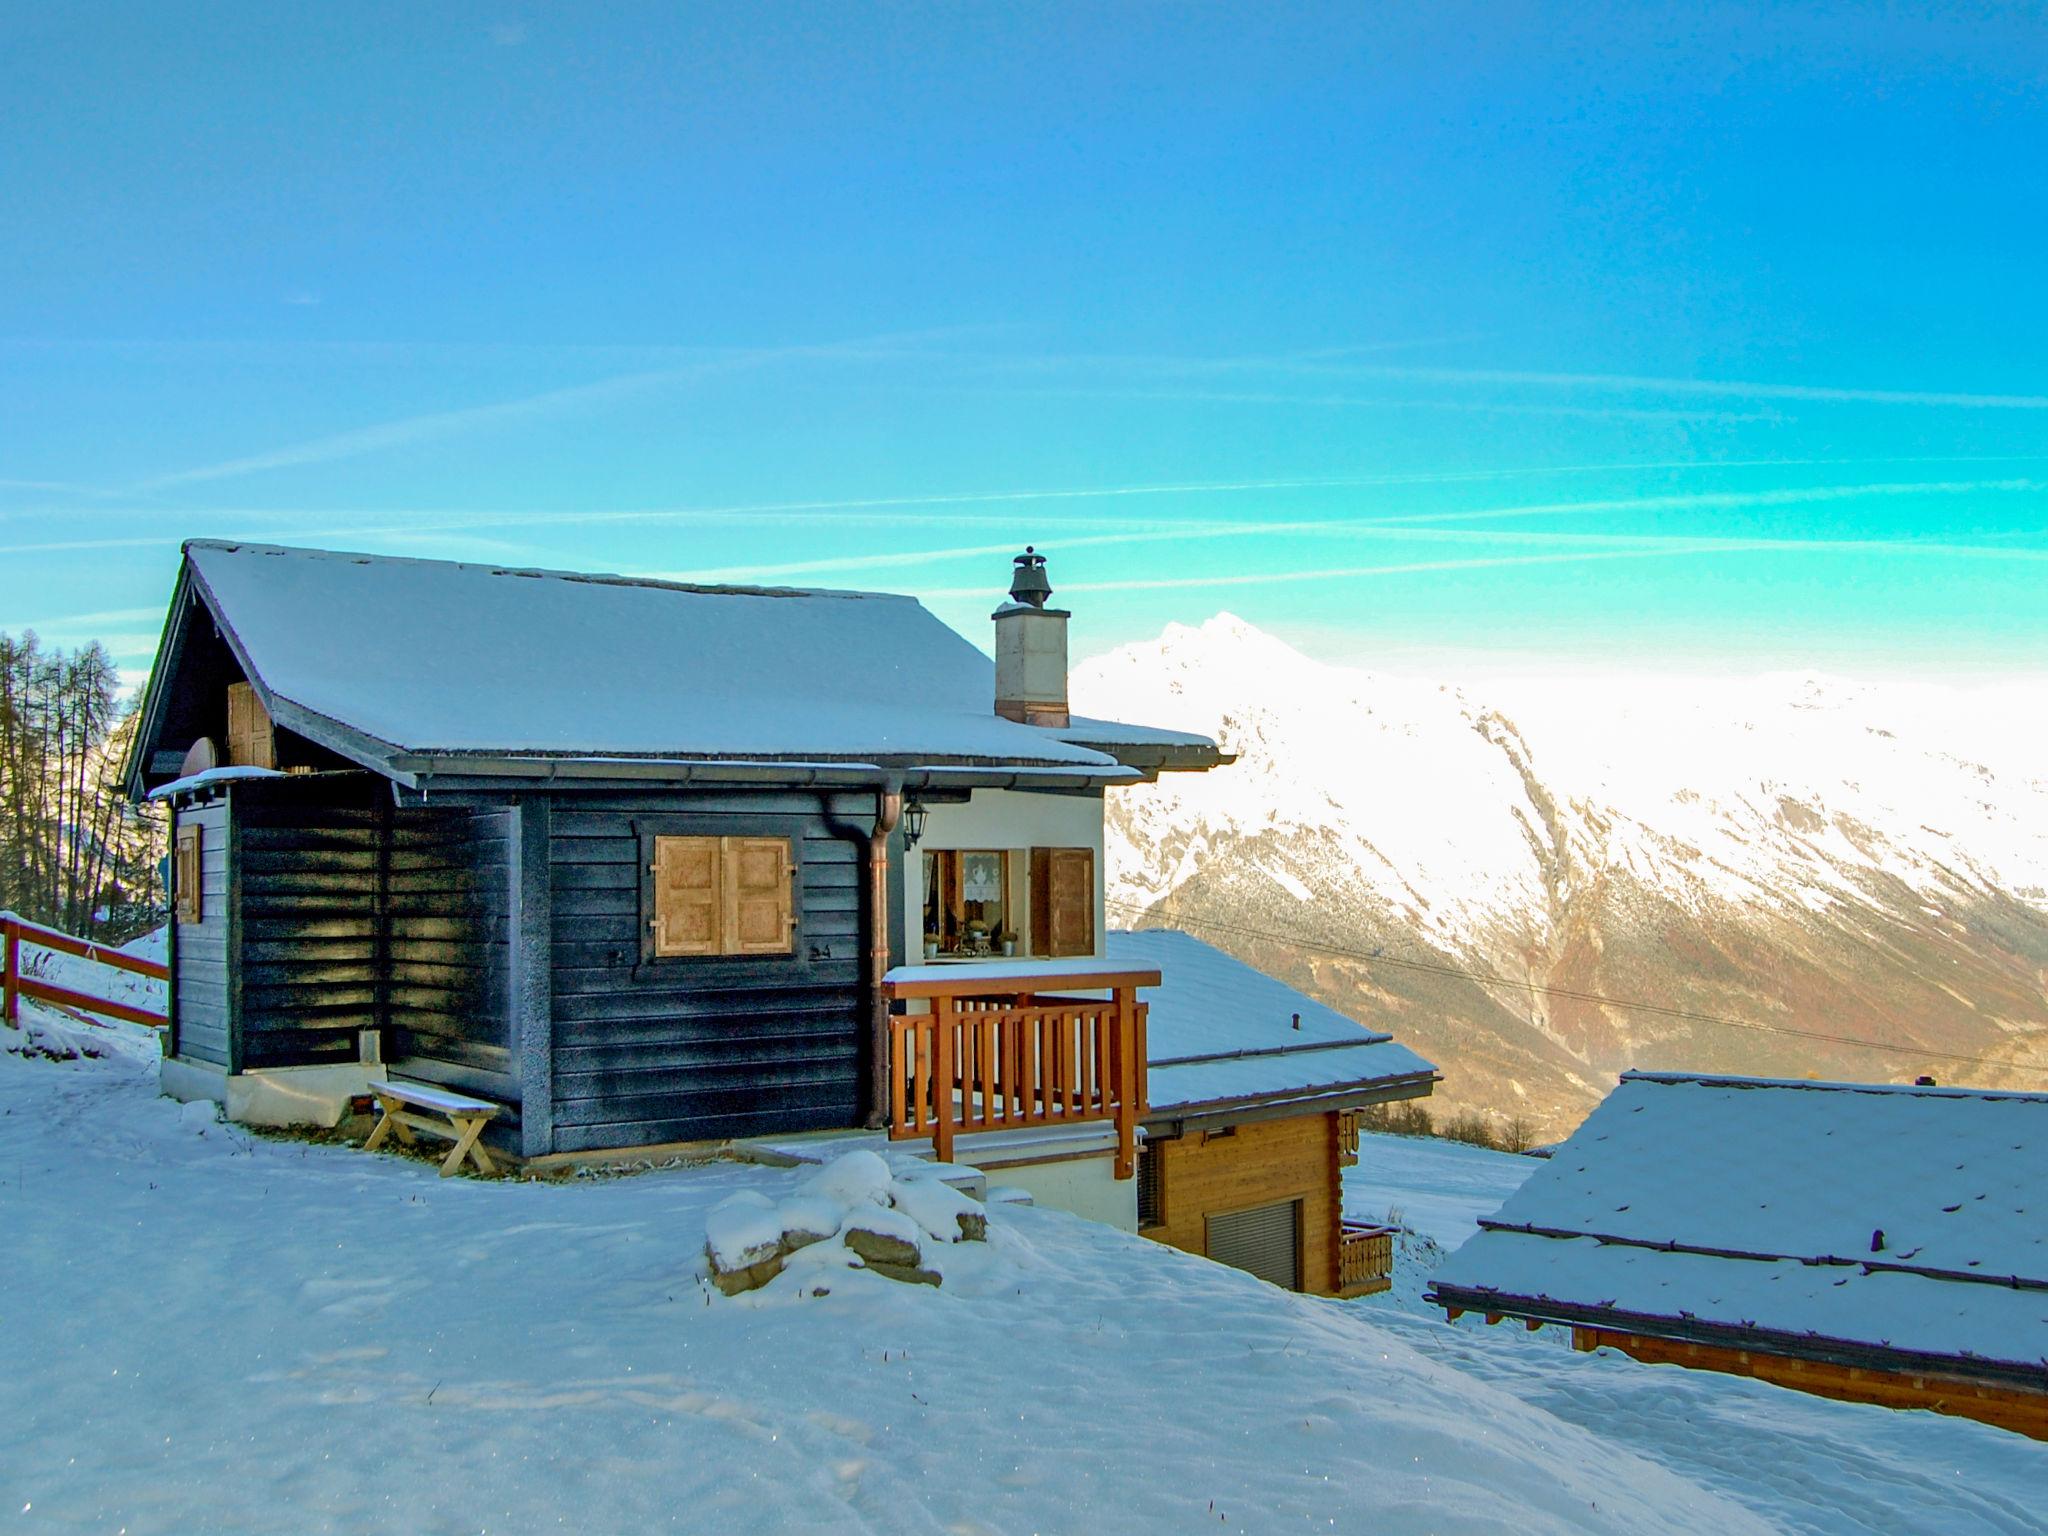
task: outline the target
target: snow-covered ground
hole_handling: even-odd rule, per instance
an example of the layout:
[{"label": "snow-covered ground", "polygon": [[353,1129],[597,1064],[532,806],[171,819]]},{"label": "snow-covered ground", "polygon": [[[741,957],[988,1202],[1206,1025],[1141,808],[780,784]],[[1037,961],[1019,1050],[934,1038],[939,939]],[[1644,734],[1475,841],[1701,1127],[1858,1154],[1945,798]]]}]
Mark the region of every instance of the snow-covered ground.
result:
[{"label": "snow-covered ground", "polygon": [[[98,1030],[108,1054],[59,1062],[0,1051],[0,1220],[10,1314],[0,1350],[0,1502],[20,1528],[131,1532],[882,1531],[897,1533],[1246,1530],[1420,1532],[2038,1531],[2048,1449],[1980,1426],[1824,1403],[1740,1382],[1570,1354],[1547,1337],[1447,1326],[1401,1294],[1347,1305],[1287,1295],[1235,1272],[1054,1211],[993,1207],[988,1246],[934,1289],[844,1274],[824,1299],[802,1297],[796,1275],[728,1300],[701,1279],[706,1215],[736,1191],[789,1196],[795,1174],[735,1164],[557,1184],[439,1179],[430,1163],[248,1134],[156,1096],[148,1040]],[[1490,1206],[1516,1160],[1373,1137],[1356,1196],[1447,1233]]]},{"label": "snow-covered ground", "polygon": [[2048,1530],[2048,1446],[1965,1420],[1830,1401],[1739,1378],[1636,1362],[1610,1350],[1577,1355],[1562,1328],[1530,1332],[1514,1322],[1492,1327],[1470,1314],[1454,1324],[1419,1299],[1433,1269],[1542,1164],[1532,1159],[1424,1138],[1366,1135],[1346,1183],[1346,1214],[1384,1221],[1391,1211],[1405,1226],[1392,1293],[1349,1303],[1419,1353],[1642,1455],[1696,1486],[1716,1491],[1780,1530],[1804,1533],[2040,1533]]}]

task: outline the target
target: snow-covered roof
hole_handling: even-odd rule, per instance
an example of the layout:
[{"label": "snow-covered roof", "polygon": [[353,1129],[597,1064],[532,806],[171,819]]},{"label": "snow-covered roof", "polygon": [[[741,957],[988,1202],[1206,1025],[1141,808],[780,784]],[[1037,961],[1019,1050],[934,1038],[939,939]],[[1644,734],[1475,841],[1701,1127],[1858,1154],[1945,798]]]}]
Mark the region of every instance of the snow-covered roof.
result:
[{"label": "snow-covered roof", "polygon": [[1402,1082],[1430,1082],[1436,1068],[1412,1051],[1185,932],[1166,928],[1107,934],[1104,954],[1113,965],[1158,969],[1163,981],[1146,991],[1149,1094],[1154,1114],[1212,1106],[1372,1092]]},{"label": "snow-covered roof", "polygon": [[184,793],[238,780],[279,778],[287,776],[277,770],[247,765],[230,765],[212,768],[179,778],[163,785],[150,792],[147,798],[152,801],[170,799]]},{"label": "snow-covered roof", "polygon": [[869,593],[715,586],[196,540],[185,546],[189,569],[279,723],[317,736],[329,725],[396,759],[463,755],[556,758],[803,760],[882,765],[950,764],[1062,769],[1110,780],[1130,776],[1113,754],[994,714],[992,662],[910,597]]},{"label": "snow-covered roof", "polygon": [[1906,1086],[1810,1083],[1669,1074],[1632,1074],[1437,1273],[1436,1294],[1448,1303],[1505,1311],[1601,1313],[1668,1322],[1676,1333],[1733,1329],[1874,1351],[1965,1358],[2048,1370],[2048,1095]]}]

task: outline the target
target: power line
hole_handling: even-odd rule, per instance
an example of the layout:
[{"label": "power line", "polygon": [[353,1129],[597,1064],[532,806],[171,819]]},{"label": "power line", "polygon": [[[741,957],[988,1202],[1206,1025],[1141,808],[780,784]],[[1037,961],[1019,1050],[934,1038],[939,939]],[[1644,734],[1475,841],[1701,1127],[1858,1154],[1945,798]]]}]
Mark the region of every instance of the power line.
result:
[{"label": "power line", "polygon": [[[1892,1045],[1864,1038],[1768,1024],[1651,1003],[1621,999],[1602,994],[1526,981],[1434,962],[1395,957],[1305,941],[1298,937],[1245,927],[1208,918],[1190,917],[1176,911],[1166,914],[1171,920],[1368,964],[1457,978],[1477,984],[1513,988],[1539,995],[1570,999],[1681,1020],[1879,1051],[1896,1056],[1934,1057],[1967,1065],[2010,1068],[2012,1063],[1916,1046]],[[1106,905],[1142,916],[1159,916],[1154,910],[1135,903],[1106,899]]]}]

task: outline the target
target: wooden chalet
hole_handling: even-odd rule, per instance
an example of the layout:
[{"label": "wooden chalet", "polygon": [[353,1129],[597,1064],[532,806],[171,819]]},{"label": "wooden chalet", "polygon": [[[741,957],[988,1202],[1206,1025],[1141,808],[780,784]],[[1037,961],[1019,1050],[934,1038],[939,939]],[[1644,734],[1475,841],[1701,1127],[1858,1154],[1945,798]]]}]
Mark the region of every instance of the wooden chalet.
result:
[{"label": "wooden chalet", "polygon": [[1579,1349],[1613,1346],[1639,1359],[1738,1373],[1830,1397],[1957,1414],[2048,1439],[2048,1095],[1910,1086],[1817,1083],[1633,1073],[1438,1272],[1430,1295],[1455,1317],[1465,1311],[1570,1326]]},{"label": "wooden chalet", "polygon": [[1103,792],[1168,771],[1201,771],[1228,760],[1206,737],[1071,717],[1066,700],[1066,612],[1049,607],[1043,558],[1027,551],[995,616],[995,663],[907,596],[714,586],[195,540],[187,545],[126,777],[130,793],[170,803],[175,876],[165,1090],[221,1100],[242,1120],[333,1123],[379,1078],[440,1087],[496,1105],[484,1144],[529,1165],[569,1155],[869,1127],[962,1149],[1060,1202],[1135,1224],[1132,1175],[1145,1093],[1144,996],[1161,974],[1106,952],[1101,863]]},{"label": "wooden chalet", "polygon": [[1429,1095],[1438,1077],[1433,1066],[1406,1048],[1182,931],[1160,929],[1110,934],[1107,954],[1115,964],[1156,971],[1163,978],[1148,996],[1149,1097],[1138,1183],[1139,1231],[1160,1241],[1247,1270],[1287,1289],[1348,1298],[1385,1290],[1391,1281],[1394,1237],[1390,1229],[1343,1218],[1343,1170],[1357,1162],[1360,1110],[1371,1104]]}]

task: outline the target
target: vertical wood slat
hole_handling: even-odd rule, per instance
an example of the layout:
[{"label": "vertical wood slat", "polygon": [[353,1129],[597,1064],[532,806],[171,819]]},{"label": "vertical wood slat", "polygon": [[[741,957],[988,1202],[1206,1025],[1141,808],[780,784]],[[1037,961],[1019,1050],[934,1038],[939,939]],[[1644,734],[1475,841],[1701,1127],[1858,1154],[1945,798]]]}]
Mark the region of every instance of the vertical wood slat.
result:
[{"label": "vertical wood slat", "polygon": [[1147,1011],[1131,986],[1122,986],[1106,1001],[1017,994],[1007,997],[932,995],[929,1013],[896,1015],[890,1032],[891,1138],[932,1136],[937,1157],[949,1161],[956,1134],[1051,1124],[1109,1120],[1116,1126],[1118,1178],[1135,1174],[1136,1126],[1145,1110],[1145,1038]]},{"label": "vertical wood slat", "polygon": [[955,1023],[950,998],[933,999],[932,1011],[935,1053],[934,1092],[936,1101],[933,1132],[935,1157],[942,1162],[952,1162],[954,1120],[957,1112],[950,1098],[953,1075],[953,1039]]}]

